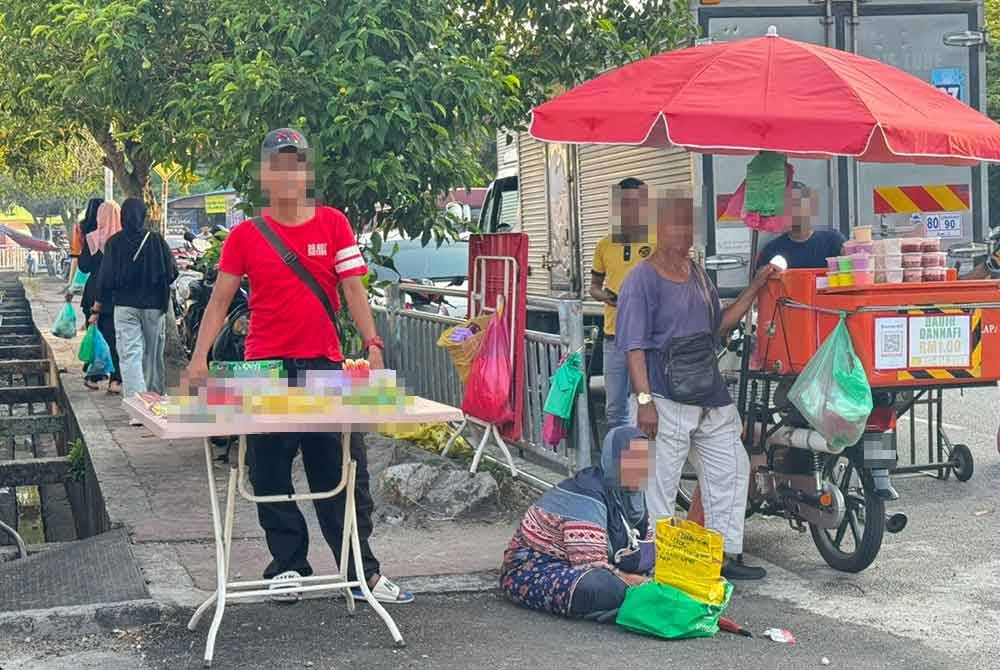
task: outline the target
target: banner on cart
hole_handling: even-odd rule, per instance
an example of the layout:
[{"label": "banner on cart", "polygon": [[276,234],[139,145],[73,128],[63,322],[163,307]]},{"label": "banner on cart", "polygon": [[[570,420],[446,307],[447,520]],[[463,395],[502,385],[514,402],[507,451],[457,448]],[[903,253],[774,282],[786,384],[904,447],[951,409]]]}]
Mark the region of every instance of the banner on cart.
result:
[{"label": "banner on cart", "polygon": [[970,367],[971,345],[971,317],[967,314],[959,315],[943,315],[910,317],[908,326],[909,336],[909,368],[966,368]]},{"label": "banner on cart", "polygon": [[898,381],[940,379],[976,378],[982,376],[982,310],[966,311],[943,306],[909,311],[907,315],[875,319],[875,368],[879,370],[897,370]]}]

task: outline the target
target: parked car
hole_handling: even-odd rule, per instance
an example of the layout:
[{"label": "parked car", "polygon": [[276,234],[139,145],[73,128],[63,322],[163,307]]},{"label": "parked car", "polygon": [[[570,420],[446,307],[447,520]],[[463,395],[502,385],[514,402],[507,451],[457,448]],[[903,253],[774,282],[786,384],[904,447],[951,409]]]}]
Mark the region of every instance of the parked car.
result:
[{"label": "parked car", "polygon": [[[382,249],[387,254],[396,248],[396,253],[392,256],[395,270],[374,263],[369,255],[369,266],[375,278],[380,281],[417,283],[437,287],[457,288],[466,292],[468,285],[468,268],[469,246],[466,240],[445,241],[439,248],[433,241],[424,247],[419,240],[389,239],[384,242]],[[407,291],[404,296],[405,308],[450,316],[465,317],[468,309],[468,298],[417,293]]]}]

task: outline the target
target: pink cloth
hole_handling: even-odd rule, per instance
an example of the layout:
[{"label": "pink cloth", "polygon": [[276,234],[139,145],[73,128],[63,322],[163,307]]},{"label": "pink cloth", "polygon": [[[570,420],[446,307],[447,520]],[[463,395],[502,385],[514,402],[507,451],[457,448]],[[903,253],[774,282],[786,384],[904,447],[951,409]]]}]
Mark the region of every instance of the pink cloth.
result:
[{"label": "pink cloth", "polygon": [[91,254],[95,254],[99,251],[103,252],[108,239],[122,229],[120,218],[120,207],[113,201],[105,201],[99,207],[97,213],[97,227],[95,231],[87,234],[86,238]]},{"label": "pink cloth", "polygon": [[[724,215],[742,220],[750,228],[766,232],[779,233],[784,232],[791,227],[791,217],[788,213],[778,216],[767,216],[763,217],[757,212],[748,212],[744,210],[745,196],[745,179],[729,200]],[[794,180],[794,170],[791,164],[786,164],[786,186],[785,191],[786,213],[790,204],[791,186]]]}]

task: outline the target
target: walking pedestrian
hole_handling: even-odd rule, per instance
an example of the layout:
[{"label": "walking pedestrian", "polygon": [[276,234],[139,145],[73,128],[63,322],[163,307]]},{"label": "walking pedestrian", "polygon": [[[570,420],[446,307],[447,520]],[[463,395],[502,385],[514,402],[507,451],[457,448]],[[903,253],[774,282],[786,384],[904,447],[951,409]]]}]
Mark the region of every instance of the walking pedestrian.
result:
[{"label": "walking pedestrian", "polygon": [[702,268],[689,258],[693,240],[693,198],[679,195],[657,199],[657,250],[631,273],[624,283],[619,301],[618,343],[627,353],[632,392],[630,414],[640,430],[654,439],[655,473],[646,494],[652,522],[674,516],[675,500],[683,466],[690,455],[703,491],[706,526],[722,534],[726,559],[722,574],[730,579],[761,579],[766,571],[742,564],[744,522],[750,462],[741,440],[741,419],[718,369],[715,349],[719,335],[731,331],[750,308],[757,293],[778,268],[766,263],[749,286],[730,307],[723,309],[717,291]]},{"label": "walking pedestrian", "polygon": [[[108,239],[121,230],[120,211],[118,204],[113,201],[106,201],[101,203],[96,212],[96,225],[88,233],[84,228],[84,238],[79,259],[79,269],[89,274],[81,299],[81,308],[88,317],[87,322],[90,326],[95,324],[109,346],[114,370],[110,373],[107,391],[111,394],[119,394],[121,390],[121,372],[116,346],[114,316],[111,308],[113,304],[110,292],[98,288],[98,278],[104,258],[104,250]],[[96,378],[92,375],[88,375],[83,383],[91,390],[98,390],[97,380],[103,379],[104,375]]]},{"label": "walking pedestrian", "polygon": [[604,304],[603,347],[603,372],[605,391],[605,412],[608,430],[627,424],[628,374],[625,353],[616,346],[615,337],[618,293],[629,272],[640,262],[650,256],[654,247],[649,237],[648,186],[636,178],[625,178],[611,189],[611,234],[598,241],[592,261],[590,293],[592,298]]},{"label": "walking pedestrian", "polygon": [[[217,280],[200,326],[195,348],[186,375],[189,381],[207,377],[207,355],[223,325],[226,314],[243,276],[249,277],[251,319],[246,341],[245,360],[281,359],[292,383],[303,384],[307,370],[342,369],[343,361],[337,329],[323,303],[340,307],[339,288],[364,343],[371,369],[383,368],[383,341],[378,337],[362,278],[368,271],[347,217],[337,209],[318,205],[307,195],[315,182],[307,140],[297,131],[285,128],[268,133],[261,148],[260,188],[268,202],[259,218],[243,221],[233,228],[223,244]],[[332,490],[341,480],[341,448],[347,448],[357,465],[355,495],[364,577],[377,600],[387,603],[410,603],[414,598],[381,574],[380,566],[370,546],[373,506],[363,437],[355,431],[349,445],[342,445],[340,434],[281,434],[248,436],[251,481],[257,496],[292,494],[291,463],[300,450],[310,487],[314,491]],[[297,595],[286,591],[299,587],[312,570],[307,558],[309,539],[306,523],[295,502],[258,504],[258,515],[273,559],[263,573],[275,600],[296,601]],[[323,535],[338,561],[349,561],[349,580],[359,579],[349,556],[340,556],[346,497],[343,493],[336,498],[314,501]],[[361,589],[352,589],[353,598],[363,600]],[[307,272],[313,282],[307,283],[298,271]],[[283,244],[292,255],[278,251]]]},{"label": "walking pedestrian", "polygon": [[[96,305],[103,311],[113,309],[118,355],[121,364],[125,398],[133,398],[135,394],[151,391],[161,394],[165,392],[164,355],[167,310],[170,286],[179,274],[169,246],[160,234],[146,228],[147,207],[141,199],[127,198],[122,205],[122,230],[107,241],[98,283],[101,294],[110,296],[112,303]],[[140,425],[134,420],[131,425]]]},{"label": "walking pedestrian", "polygon": [[29,277],[34,277],[36,272],[36,259],[33,252],[29,250],[26,254],[26,267]]}]

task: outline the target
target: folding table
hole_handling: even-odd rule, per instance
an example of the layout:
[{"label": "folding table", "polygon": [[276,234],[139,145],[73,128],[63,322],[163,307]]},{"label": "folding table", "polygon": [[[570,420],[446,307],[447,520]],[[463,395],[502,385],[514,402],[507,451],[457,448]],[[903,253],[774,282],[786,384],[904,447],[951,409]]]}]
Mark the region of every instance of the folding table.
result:
[{"label": "folding table", "polygon": [[[139,398],[124,400],[123,404],[128,414],[162,439],[203,438],[216,552],[217,589],[195,612],[187,626],[193,631],[204,613],[214,604],[215,612],[208,634],[204,658],[205,668],[211,665],[217,633],[221,624],[227,602],[272,595],[267,588],[271,579],[229,582],[230,552],[237,490],[244,499],[257,503],[319,500],[334,497],[344,492],[346,496],[344,527],[339,574],[303,577],[299,588],[282,590],[283,594],[341,590],[345,592],[348,612],[353,614],[356,605],[349,590],[357,587],[389,630],[397,646],[404,646],[403,639],[393,619],[372,594],[364,577],[354,495],[356,464],[350,457],[350,439],[352,428],[457,421],[463,418],[459,409],[418,397],[403,407],[344,407],[332,414],[316,415],[256,415],[209,423],[182,423],[155,416]],[[248,491],[245,483],[247,435],[291,432],[340,432],[342,436],[342,477],[337,487],[329,491],[266,496],[257,496]],[[239,435],[238,455],[235,461],[231,458],[224,514],[220,509],[213,468],[212,437]],[[361,579],[348,580],[348,551]]]}]

